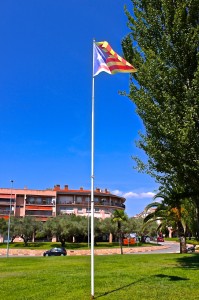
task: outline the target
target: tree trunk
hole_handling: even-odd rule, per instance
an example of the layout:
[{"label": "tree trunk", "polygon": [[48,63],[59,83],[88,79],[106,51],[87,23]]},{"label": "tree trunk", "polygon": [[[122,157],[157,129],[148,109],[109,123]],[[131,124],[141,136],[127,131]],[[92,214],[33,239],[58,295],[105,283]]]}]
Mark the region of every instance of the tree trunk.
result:
[{"label": "tree trunk", "polygon": [[173,228],[172,227],[168,227],[169,234],[169,238],[172,238]]},{"label": "tree trunk", "polygon": [[61,245],[61,247],[65,247],[65,241],[66,243],[65,239],[60,239]]},{"label": "tree trunk", "polygon": [[195,202],[196,208],[196,238],[199,239],[199,202]]},{"label": "tree trunk", "polygon": [[24,236],[21,236],[21,237],[24,241],[24,246],[27,246],[28,244],[28,238]]},{"label": "tree trunk", "polygon": [[181,221],[178,221],[178,234],[180,241],[180,253],[186,253],[186,238],[183,226],[182,225]]},{"label": "tree trunk", "polygon": [[121,255],[123,255],[123,247],[122,238],[122,234],[120,231],[119,238],[120,247],[121,251]]},{"label": "tree trunk", "polygon": [[33,244],[35,241],[35,232],[33,232],[32,239]]},{"label": "tree trunk", "polygon": [[122,236],[121,227],[121,223],[122,222],[118,221],[118,229],[119,237],[119,241],[121,252],[121,254],[123,254],[122,241]]},{"label": "tree trunk", "polygon": [[113,237],[112,233],[109,233],[109,243],[112,243],[113,241]]},{"label": "tree trunk", "polygon": [[186,253],[187,252],[186,247],[186,237],[185,236],[181,236],[180,239],[180,253]]}]

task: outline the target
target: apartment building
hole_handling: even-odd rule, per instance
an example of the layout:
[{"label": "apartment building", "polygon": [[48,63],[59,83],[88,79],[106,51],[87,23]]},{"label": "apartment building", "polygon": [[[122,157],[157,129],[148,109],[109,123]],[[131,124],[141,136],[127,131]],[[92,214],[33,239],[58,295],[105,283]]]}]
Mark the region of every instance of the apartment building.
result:
[{"label": "apartment building", "polygon": [[[35,190],[26,188],[22,189],[18,189],[0,188],[0,218],[8,219],[9,215],[19,217],[32,216],[41,221],[46,221],[49,217],[53,217],[61,215],[72,214],[84,216],[89,216],[91,212],[90,211],[91,191],[81,188],[77,190],[69,189],[68,185],[65,185],[62,189],[59,185],[55,185],[53,189],[39,190]],[[111,216],[115,209],[125,210],[125,198],[114,195],[107,190],[108,189],[103,190],[96,188],[94,192],[94,217],[101,218],[103,219]]]}]

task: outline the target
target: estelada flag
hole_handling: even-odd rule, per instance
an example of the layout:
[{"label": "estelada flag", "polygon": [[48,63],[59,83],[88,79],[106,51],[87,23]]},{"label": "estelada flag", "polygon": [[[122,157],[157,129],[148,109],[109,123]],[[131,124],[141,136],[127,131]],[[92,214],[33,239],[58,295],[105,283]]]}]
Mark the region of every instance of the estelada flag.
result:
[{"label": "estelada flag", "polygon": [[97,75],[101,72],[108,72],[106,73],[111,74],[120,73],[118,72],[126,73],[137,72],[137,69],[132,65],[116,53],[106,41],[102,41],[104,42],[98,42],[94,43],[93,51],[94,59],[94,67],[93,76]]}]

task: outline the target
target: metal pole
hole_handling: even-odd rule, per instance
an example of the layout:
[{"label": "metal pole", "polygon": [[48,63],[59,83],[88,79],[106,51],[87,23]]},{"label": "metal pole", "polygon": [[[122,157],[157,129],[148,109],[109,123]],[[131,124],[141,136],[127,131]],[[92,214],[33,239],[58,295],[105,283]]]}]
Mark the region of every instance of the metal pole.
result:
[{"label": "metal pole", "polygon": [[90,248],[90,224],[89,217],[90,219],[89,210],[90,206],[89,205],[90,199],[88,196],[88,211],[87,215],[88,221],[88,248]]},{"label": "metal pole", "polygon": [[[93,75],[92,81],[92,117],[91,136],[91,299],[94,299],[94,77]],[[93,50],[93,73],[94,75],[94,48]],[[94,43],[95,41],[93,39],[93,49],[94,47]]]},{"label": "metal pole", "polygon": [[9,248],[10,232],[10,220],[11,214],[12,204],[11,206],[12,202],[12,198],[13,182],[15,181],[11,180],[10,183],[11,181],[11,186],[10,199],[9,214],[8,223],[8,227],[7,242],[7,257],[9,257]]}]

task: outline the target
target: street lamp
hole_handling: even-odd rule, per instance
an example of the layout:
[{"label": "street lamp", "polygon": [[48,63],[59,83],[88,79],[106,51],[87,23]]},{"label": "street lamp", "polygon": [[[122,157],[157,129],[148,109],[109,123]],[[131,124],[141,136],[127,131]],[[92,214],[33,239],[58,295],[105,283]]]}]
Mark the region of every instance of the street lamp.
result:
[{"label": "street lamp", "polygon": [[12,199],[13,183],[15,181],[11,180],[10,183],[11,181],[11,186],[10,199],[9,214],[8,223],[8,227],[7,242],[7,258],[9,255],[9,248],[10,232],[10,220],[12,207],[11,203],[12,205]]}]

